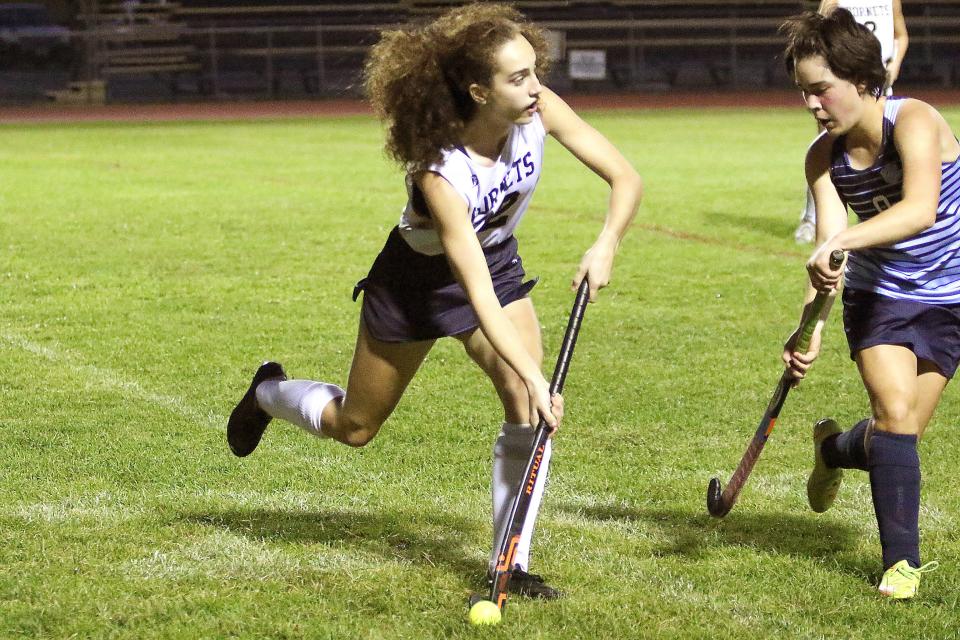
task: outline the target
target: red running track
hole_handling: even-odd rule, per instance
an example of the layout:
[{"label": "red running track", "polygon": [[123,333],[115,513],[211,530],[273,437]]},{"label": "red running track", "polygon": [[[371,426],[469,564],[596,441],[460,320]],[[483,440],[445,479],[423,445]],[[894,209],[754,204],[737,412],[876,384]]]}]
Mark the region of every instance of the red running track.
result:
[{"label": "red running track", "polygon": [[[43,104],[26,107],[0,107],[0,123],[64,123],[105,121],[146,122],[188,120],[229,120],[272,119],[298,117],[322,117],[371,114],[369,107],[361,100],[330,99],[319,100],[173,103],[163,104],[104,105],[100,106]],[[575,109],[632,109],[801,107],[799,93],[792,91],[755,91],[751,92],[671,92],[652,94],[629,94],[572,95],[565,98]],[[905,90],[902,94],[922,99],[936,106],[960,105],[960,90]]]}]

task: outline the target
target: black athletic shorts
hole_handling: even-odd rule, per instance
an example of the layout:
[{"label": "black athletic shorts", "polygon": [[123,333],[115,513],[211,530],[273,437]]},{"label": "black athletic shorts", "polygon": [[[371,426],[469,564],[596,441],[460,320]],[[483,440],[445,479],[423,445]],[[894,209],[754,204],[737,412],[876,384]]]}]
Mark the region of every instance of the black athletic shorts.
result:
[{"label": "black athletic shorts", "polygon": [[946,378],[952,378],[960,362],[960,305],[936,305],[885,297],[875,293],[845,288],[843,295],[843,306],[844,327],[852,360],[858,351],[881,344],[901,345],[908,348],[919,358],[932,361]]},{"label": "black athletic shorts", "polygon": [[[479,322],[465,292],[454,276],[445,255],[429,256],[414,251],[400,235],[399,229],[394,227],[366,277],[357,283],[353,295],[354,301],[363,290],[362,317],[367,328],[376,339],[386,342],[410,342],[457,335],[476,328]],[[499,303],[504,306],[527,296],[536,284],[536,280],[524,281],[525,274],[515,238],[511,238],[498,245],[483,249]]]}]

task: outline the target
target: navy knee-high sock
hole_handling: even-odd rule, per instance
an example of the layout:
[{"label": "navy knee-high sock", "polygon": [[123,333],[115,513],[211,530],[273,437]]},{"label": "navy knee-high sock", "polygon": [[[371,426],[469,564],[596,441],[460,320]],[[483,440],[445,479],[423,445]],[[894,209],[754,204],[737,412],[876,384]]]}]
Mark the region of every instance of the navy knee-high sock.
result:
[{"label": "navy knee-high sock", "polygon": [[920,567],[918,519],[921,481],[920,462],[916,447],[918,436],[874,431],[870,443],[869,466],[870,481],[875,512],[878,524],[885,570],[897,562],[905,559],[914,567]]},{"label": "navy knee-high sock", "polygon": [[868,418],[860,421],[849,430],[825,439],[821,445],[821,451],[824,461],[828,467],[838,468],[854,468],[868,471],[867,458],[865,446],[865,436],[870,419]]}]

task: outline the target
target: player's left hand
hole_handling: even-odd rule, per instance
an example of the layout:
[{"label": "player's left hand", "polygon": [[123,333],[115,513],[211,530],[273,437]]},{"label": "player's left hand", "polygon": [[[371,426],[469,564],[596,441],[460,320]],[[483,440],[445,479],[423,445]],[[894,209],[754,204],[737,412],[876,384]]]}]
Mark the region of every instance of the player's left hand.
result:
[{"label": "player's left hand", "polygon": [[551,428],[548,425],[549,435],[551,438],[556,435],[562,422],[564,413],[564,400],[561,394],[553,394],[551,397],[551,410],[557,421],[556,426]]},{"label": "player's left hand", "polygon": [[782,359],[786,368],[794,380],[794,386],[802,380],[812,364],[818,357],[821,345],[821,338],[820,331],[815,330],[811,338],[809,347],[805,353],[796,351],[796,343],[799,337],[800,327],[791,334],[785,343],[782,355]]},{"label": "player's left hand", "polygon": [[581,260],[578,270],[571,283],[571,289],[576,291],[586,275],[589,285],[589,302],[596,302],[598,291],[609,284],[617,243],[615,239],[601,234],[600,238],[588,249]]}]

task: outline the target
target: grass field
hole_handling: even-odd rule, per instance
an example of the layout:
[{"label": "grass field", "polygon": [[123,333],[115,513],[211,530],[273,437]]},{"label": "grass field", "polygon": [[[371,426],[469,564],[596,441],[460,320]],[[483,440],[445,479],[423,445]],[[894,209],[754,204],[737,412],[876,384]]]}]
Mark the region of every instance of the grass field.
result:
[{"label": "grass field", "polygon": [[[490,534],[488,485],[491,447],[501,420],[493,389],[453,340],[439,342],[380,437],[361,451],[314,439],[288,425],[273,424],[253,457],[230,456],[224,437],[226,417],[261,359],[279,359],[294,376],[345,382],[360,308],[349,297],[396,220],[405,197],[402,176],[382,158],[380,127],[367,117],[221,123],[0,126],[0,359],[0,637],[219,638],[761,638],[955,638],[960,627],[960,488],[951,470],[959,456],[960,399],[950,388],[922,445],[924,480],[921,524],[924,559],[942,562],[909,605],[878,598],[879,546],[866,476],[849,474],[835,509],[817,517],[806,508],[804,485],[810,463],[809,428],[823,414],[851,423],[866,414],[867,402],[834,314],[817,368],[785,406],[781,420],[736,509],[722,522],[706,516],[703,494],[710,475],[730,476],[779,377],[779,346],[797,322],[807,249],[793,245],[792,232],[802,201],[802,156],[815,127],[797,110],[662,110],[584,114],[625,152],[646,179],[647,193],[637,224],[622,244],[613,282],[587,314],[566,389],[567,417],[557,446],[531,566],[568,594],[553,604],[512,599],[500,628],[474,629],[465,622],[467,595],[482,586]],[[540,188],[518,235],[527,271],[542,278],[534,294],[551,363],[572,301],[569,278],[601,225],[607,187],[552,142]],[[960,126],[960,111],[947,109],[948,120]]]}]

